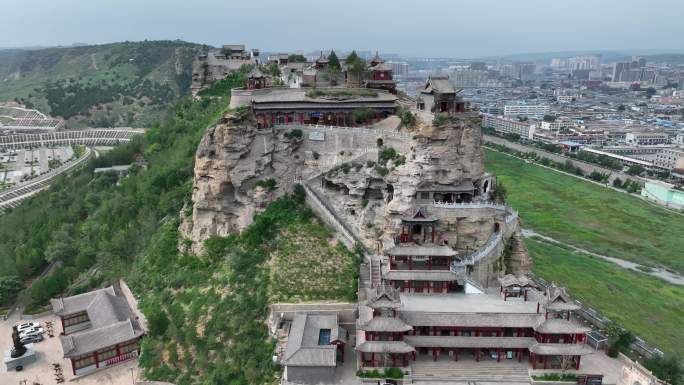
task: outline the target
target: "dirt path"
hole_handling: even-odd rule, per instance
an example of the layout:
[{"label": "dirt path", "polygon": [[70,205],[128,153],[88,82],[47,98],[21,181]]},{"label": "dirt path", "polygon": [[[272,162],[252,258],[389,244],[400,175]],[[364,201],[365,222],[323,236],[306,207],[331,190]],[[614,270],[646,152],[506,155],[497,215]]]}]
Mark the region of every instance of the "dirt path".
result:
[{"label": "dirt path", "polygon": [[523,229],[522,233],[525,238],[537,237],[554,244],[564,246],[578,252],[590,255],[615,264],[623,268],[636,271],[659,278],[669,283],[677,285],[684,285],[684,276],[672,272],[661,266],[655,267],[646,266],[619,258],[598,254],[588,250],[569,244],[562,242],[551,237],[540,234],[531,229]]}]

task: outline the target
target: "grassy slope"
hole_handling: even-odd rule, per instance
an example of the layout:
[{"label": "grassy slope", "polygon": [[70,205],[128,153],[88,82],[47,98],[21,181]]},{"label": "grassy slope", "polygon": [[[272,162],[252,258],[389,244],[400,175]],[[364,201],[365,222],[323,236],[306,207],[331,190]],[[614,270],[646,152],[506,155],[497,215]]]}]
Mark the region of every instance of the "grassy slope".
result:
[{"label": "grassy slope", "polygon": [[525,226],[562,241],[599,253],[630,260],[648,265],[661,264],[679,272],[684,272],[684,235],[684,217],[635,198],[549,170],[491,151],[487,151],[487,169],[497,175],[507,189],[509,203],[520,211]]},{"label": "grassy slope", "polygon": [[[46,85],[69,80],[83,86],[96,86],[101,95],[114,94],[106,103],[93,102],[89,104],[88,100],[94,100],[92,92],[76,98],[75,103],[91,108],[87,112],[68,117],[69,127],[96,126],[104,124],[146,126],[162,118],[167,109],[175,104],[180,97],[188,93],[192,59],[199,46],[182,42],[156,41],[152,42],[118,43],[104,45],[67,48],[54,48],[35,50],[0,50],[0,101],[19,100],[44,112],[59,115],[59,111],[53,111],[59,102],[59,96],[47,91]],[[109,90],[107,88],[139,85],[148,79],[158,90]],[[124,103],[124,95],[136,101]],[[155,100],[149,96],[156,94],[160,97]]]},{"label": "grassy slope", "polygon": [[684,287],[666,284],[663,281],[645,274],[619,268],[610,263],[585,254],[581,254],[533,239],[527,239],[527,245],[534,261],[534,272],[547,280],[558,282],[569,288],[573,295],[582,300],[608,317],[650,342],[655,344],[664,351],[684,357],[684,346],[680,343],[684,338],[684,331],[681,326],[684,316]]},{"label": "grassy slope", "polygon": [[203,258],[179,254],[174,250],[177,243],[176,224],[166,226],[146,256],[139,261],[130,280],[138,283],[135,290],[143,296],[143,307],[150,321],[150,337],[145,341],[141,363],[148,379],[172,381],[180,385],[200,383],[223,384],[260,384],[277,382],[276,368],[269,363],[274,348],[265,327],[268,303],[276,301],[295,301],[299,299],[353,300],[357,261],[350,251],[332,241],[332,233],[320,223],[303,203],[303,191],[299,194],[279,199],[255,218],[255,222],[238,236],[211,239],[207,243],[207,253]]},{"label": "grassy slope", "polygon": [[[680,235],[684,229],[684,218],[653,206],[638,199],[494,152],[487,151],[487,170],[494,172],[507,189],[509,202],[520,211],[525,226],[558,239],[593,251],[637,261],[646,264],[661,263],[681,271],[684,261],[681,255],[684,240]],[[589,256],[535,240],[528,240],[527,244],[534,261],[534,272],[542,277],[568,287],[573,294],[613,320],[668,352],[684,356],[684,348],[676,342],[684,338],[680,325],[684,317],[684,287],[669,284],[645,274],[625,270],[615,265]]]}]

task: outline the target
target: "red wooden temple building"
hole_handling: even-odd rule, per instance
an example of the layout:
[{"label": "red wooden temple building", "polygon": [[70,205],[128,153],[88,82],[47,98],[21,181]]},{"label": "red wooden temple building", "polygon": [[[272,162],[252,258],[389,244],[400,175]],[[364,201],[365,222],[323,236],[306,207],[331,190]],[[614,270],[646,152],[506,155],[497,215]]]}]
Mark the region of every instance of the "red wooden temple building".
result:
[{"label": "red wooden temple building", "polygon": [[571,312],[578,307],[568,298],[564,289],[553,286],[542,293],[525,277],[504,276],[501,280],[500,295],[483,293],[450,292],[408,293],[386,284],[373,290],[371,297],[360,309],[357,342],[359,365],[364,368],[409,366],[412,361],[425,357],[435,360],[494,360],[499,362],[504,360],[529,361],[534,369],[559,368],[565,364],[565,369],[579,369],[581,356],[593,351],[585,343],[585,333],[589,330],[572,321]]},{"label": "red wooden temple building", "polygon": [[60,340],[65,357],[71,361],[72,370],[74,375],[81,375],[126,361],[137,358],[140,350],[140,340],[145,333],[144,320],[136,308],[136,303],[131,293],[123,282],[118,282],[113,286],[69,297],[52,299],[51,303],[54,313],[60,318],[62,329]]}]

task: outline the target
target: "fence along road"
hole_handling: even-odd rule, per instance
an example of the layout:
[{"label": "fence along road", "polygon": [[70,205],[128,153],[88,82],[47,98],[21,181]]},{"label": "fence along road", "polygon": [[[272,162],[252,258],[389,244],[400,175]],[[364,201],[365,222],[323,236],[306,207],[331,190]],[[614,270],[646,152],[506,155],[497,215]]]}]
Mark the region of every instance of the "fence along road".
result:
[{"label": "fence along road", "polygon": [[76,130],[67,130],[44,133],[28,134],[17,134],[4,136],[0,136],[0,149],[20,149],[34,147],[44,147],[78,145],[92,146],[103,145],[114,145],[124,142],[130,141],[134,136],[144,134],[145,129],[131,128],[94,128],[96,129]]}]

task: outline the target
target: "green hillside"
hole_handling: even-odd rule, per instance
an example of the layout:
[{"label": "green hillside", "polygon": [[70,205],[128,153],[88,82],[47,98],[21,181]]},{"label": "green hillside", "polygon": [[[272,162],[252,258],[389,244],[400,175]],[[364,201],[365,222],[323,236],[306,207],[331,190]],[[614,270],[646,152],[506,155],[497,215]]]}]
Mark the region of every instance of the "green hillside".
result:
[{"label": "green hillside", "polygon": [[[17,208],[2,216],[0,228],[0,307],[12,304],[19,293],[19,301],[28,305],[28,311],[38,311],[51,297],[75,294],[105,285],[112,279],[123,276],[140,299],[141,307],[149,322],[149,336],[143,341],[140,363],[147,379],[171,381],[179,385],[204,384],[277,384],[278,368],[271,363],[274,341],[269,337],[266,324],[268,303],[278,301],[328,300],[355,301],[359,257],[334,240],[333,232],[325,227],[304,204],[304,193],[301,187],[270,205],[240,235],[208,240],[205,255],[198,256],[178,251],[180,215],[188,215],[182,208],[190,201],[195,150],[207,127],[214,125],[227,109],[229,98],[209,96],[197,101],[182,100],[167,121],[148,130],[144,136],[104,154],[75,175],[61,179]],[[148,168],[134,168],[128,177],[118,181],[117,175],[93,174],[93,167],[130,163],[138,153],[148,159]],[[244,73],[224,79],[216,88],[225,89],[244,84]],[[41,278],[35,278],[51,262],[61,261],[62,267]]]},{"label": "green hillside", "polygon": [[179,41],[145,41],[65,48],[53,48],[33,50],[0,50],[0,101],[14,101],[36,108],[45,113],[67,119],[67,127],[99,126],[127,126],[146,127],[163,118],[168,110],[183,96],[189,94],[193,57],[203,46]]}]

